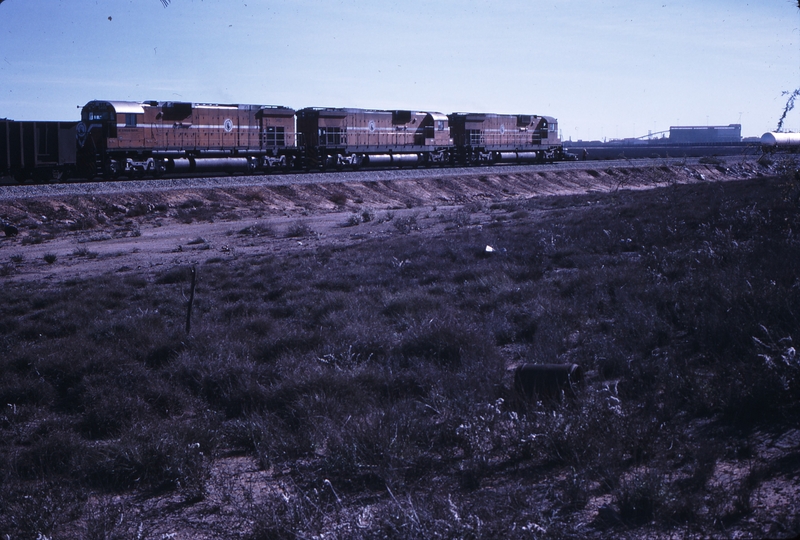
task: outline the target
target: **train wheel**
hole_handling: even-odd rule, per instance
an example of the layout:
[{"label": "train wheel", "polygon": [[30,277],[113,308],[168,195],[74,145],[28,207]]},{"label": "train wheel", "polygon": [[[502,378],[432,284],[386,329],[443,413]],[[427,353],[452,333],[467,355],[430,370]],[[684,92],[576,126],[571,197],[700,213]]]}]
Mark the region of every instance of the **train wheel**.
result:
[{"label": "train wheel", "polygon": [[104,165],[104,170],[107,175],[111,178],[115,179],[119,178],[120,173],[120,169],[119,164],[116,160],[108,158]]}]

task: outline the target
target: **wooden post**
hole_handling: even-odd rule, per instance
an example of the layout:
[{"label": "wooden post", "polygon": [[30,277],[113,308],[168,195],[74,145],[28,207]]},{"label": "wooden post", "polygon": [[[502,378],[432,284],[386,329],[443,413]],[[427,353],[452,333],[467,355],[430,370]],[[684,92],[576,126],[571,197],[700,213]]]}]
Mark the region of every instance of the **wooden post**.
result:
[{"label": "wooden post", "polygon": [[190,295],[188,305],[186,321],[186,334],[190,333],[191,325],[191,316],[192,310],[195,291],[197,271],[195,265],[191,269],[191,282]]}]

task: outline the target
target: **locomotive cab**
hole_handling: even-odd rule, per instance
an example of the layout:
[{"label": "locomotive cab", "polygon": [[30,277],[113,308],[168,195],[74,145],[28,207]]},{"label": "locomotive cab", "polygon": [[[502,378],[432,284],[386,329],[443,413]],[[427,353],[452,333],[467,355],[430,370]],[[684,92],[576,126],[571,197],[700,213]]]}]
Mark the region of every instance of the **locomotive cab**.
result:
[{"label": "locomotive cab", "polygon": [[[83,106],[82,119],[77,128],[77,143],[79,155],[80,167],[84,175],[91,177],[97,175],[116,177],[122,174],[139,175],[146,173],[158,174],[164,171],[163,163],[154,157],[155,143],[153,136],[154,117],[159,111],[158,102],[92,101]],[[182,112],[187,107],[176,107]]]},{"label": "locomotive cab", "polygon": [[134,102],[114,102],[92,101],[82,108],[81,123],[78,127],[78,146],[83,147],[90,139],[98,150],[107,148],[107,139],[118,139],[118,126],[126,131],[136,127],[143,120],[144,110],[142,104]]},{"label": "locomotive cab", "polygon": [[90,177],[103,173],[118,174],[122,166],[117,159],[111,159],[108,154],[109,150],[116,149],[121,146],[143,146],[143,130],[141,126],[144,115],[143,104],[136,102],[91,101],[82,108],[81,120],[76,129],[79,167],[83,174]]},{"label": "locomotive cab", "polygon": [[561,142],[558,133],[558,126],[557,121],[555,118],[547,116],[541,116],[541,122],[538,127],[538,133],[543,144],[554,145],[560,145]]},{"label": "locomotive cab", "polygon": [[449,121],[447,116],[440,113],[432,112],[426,114],[423,124],[425,131],[425,145],[441,147],[446,146],[451,146],[453,141],[450,135]]},{"label": "locomotive cab", "polygon": [[[76,135],[79,148],[84,148],[88,142],[96,149],[104,147],[104,140],[110,135],[116,136],[116,111],[106,102],[91,102],[82,108],[81,118],[81,122],[78,126]],[[111,128],[113,123],[113,131]]]}]

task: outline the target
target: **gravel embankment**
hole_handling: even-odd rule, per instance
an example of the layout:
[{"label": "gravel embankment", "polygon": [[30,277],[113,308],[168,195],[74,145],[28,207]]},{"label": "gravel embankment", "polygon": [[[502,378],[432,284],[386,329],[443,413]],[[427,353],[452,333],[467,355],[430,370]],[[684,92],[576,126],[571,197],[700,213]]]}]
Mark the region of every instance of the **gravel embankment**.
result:
[{"label": "gravel embankment", "polygon": [[[9,199],[109,194],[131,192],[263,186],[268,186],[411,180],[486,175],[501,175],[534,173],[567,172],[628,168],[679,167],[692,167],[698,165],[698,158],[655,158],[653,159],[564,162],[549,164],[523,165],[504,165],[484,167],[373,170],[299,174],[290,174],[247,176],[226,176],[132,180],[85,182],[75,182],[60,184],[22,185],[0,185],[0,200]],[[753,157],[728,156],[720,159],[727,166],[746,163],[753,164]]]}]

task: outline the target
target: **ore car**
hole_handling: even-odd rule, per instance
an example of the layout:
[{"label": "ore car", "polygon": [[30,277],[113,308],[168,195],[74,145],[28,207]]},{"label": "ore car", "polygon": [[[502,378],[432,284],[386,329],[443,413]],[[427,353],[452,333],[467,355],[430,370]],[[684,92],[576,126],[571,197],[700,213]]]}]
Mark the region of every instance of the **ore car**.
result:
[{"label": "ore car", "polygon": [[58,180],[73,173],[76,163],[76,150],[75,139],[77,122],[35,121],[17,121],[0,119],[0,176],[10,176],[21,182],[31,178],[40,181]]},{"label": "ore car", "polygon": [[257,105],[228,105],[149,101],[141,102],[91,101],[82,110],[82,122],[78,125],[77,138],[82,167],[87,176],[101,175],[112,176],[148,173],[157,175],[166,172],[247,172],[264,171],[276,167],[289,168],[297,153],[293,108]]},{"label": "ore car", "polygon": [[457,161],[466,164],[494,163],[499,162],[526,162],[549,161],[561,159],[562,147],[559,139],[556,118],[533,115],[509,115],[474,113],[455,113],[448,116]]},{"label": "ore car", "polygon": [[357,168],[363,165],[428,165],[436,163],[449,163],[452,144],[447,116],[437,112],[393,111],[338,108],[305,108],[297,111],[297,128],[303,139],[308,167],[319,168],[351,166]]}]

